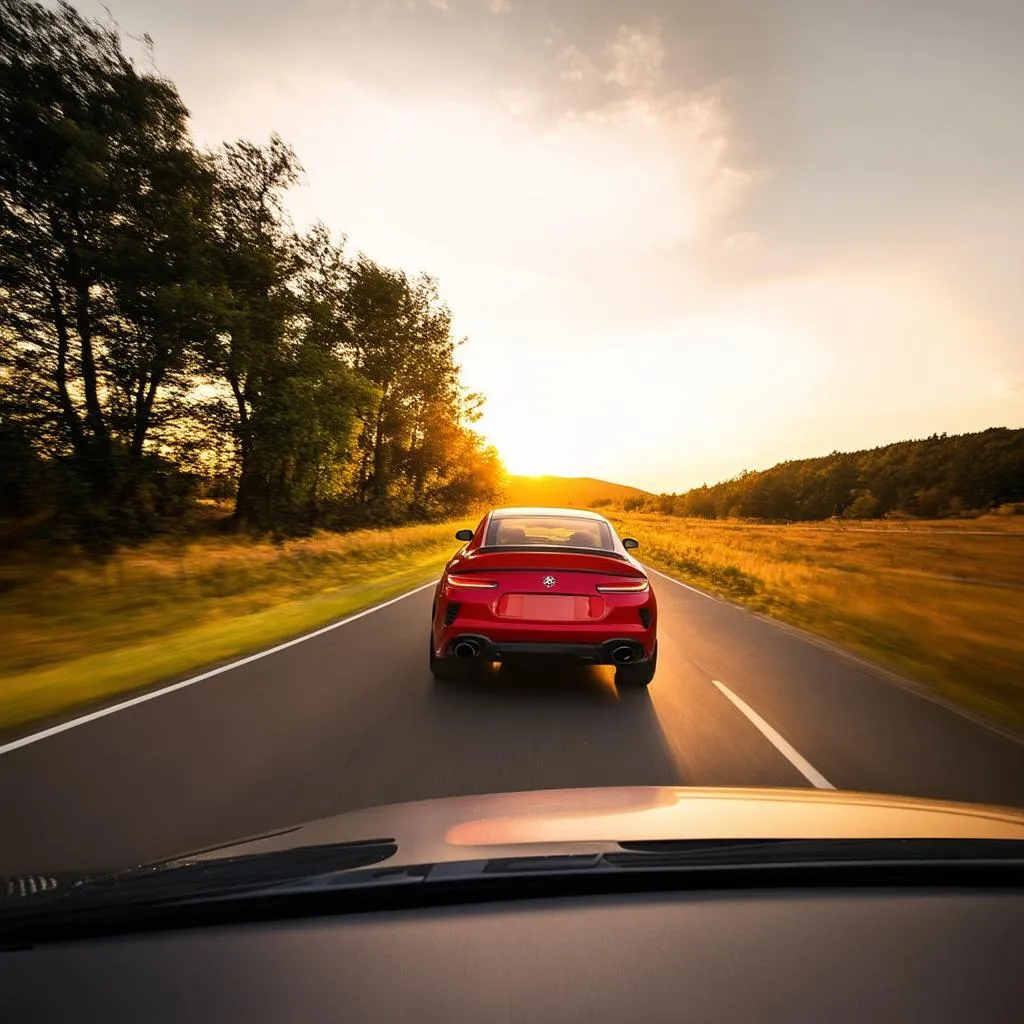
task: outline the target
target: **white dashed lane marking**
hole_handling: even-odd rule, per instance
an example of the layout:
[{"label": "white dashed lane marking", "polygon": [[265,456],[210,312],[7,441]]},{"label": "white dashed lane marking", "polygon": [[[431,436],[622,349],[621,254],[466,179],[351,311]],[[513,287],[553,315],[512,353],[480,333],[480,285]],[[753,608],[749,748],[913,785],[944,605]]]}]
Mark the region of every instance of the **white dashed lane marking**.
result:
[{"label": "white dashed lane marking", "polygon": [[815,787],[821,789],[834,789],[836,788],[770,725],[747,704],[718,680],[712,680],[713,684],[732,702],[781,754]]}]

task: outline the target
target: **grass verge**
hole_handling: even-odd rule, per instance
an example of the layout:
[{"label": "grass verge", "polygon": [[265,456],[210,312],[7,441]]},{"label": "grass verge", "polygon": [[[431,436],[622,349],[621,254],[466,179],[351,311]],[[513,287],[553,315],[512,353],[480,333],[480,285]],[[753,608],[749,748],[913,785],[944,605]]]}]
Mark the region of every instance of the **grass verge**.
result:
[{"label": "grass verge", "polygon": [[641,540],[641,557],[655,568],[701,588],[834,641],[890,669],[925,684],[969,710],[1024,734],[1024,533],[1001,522],[972,521],[972,530],[879,524],[871,528],[821,524],[770,525],[683,519],[655,514],[612,514],[620,531]]},{"label": "grass verge", "polygon": [[433,578],[458,546],[451,535],[456,526],[447,523],[338,535],[324,535],[280,545],[240,540],[200,541],[181,548],[162,543],[123,553],[103,567],[81,563],[31,575],[27,566],[5,567],[0,626],[6,641],[0,656],[0,730],[8,730],[75,709],[79,709],[264,648],[400,594]]}]

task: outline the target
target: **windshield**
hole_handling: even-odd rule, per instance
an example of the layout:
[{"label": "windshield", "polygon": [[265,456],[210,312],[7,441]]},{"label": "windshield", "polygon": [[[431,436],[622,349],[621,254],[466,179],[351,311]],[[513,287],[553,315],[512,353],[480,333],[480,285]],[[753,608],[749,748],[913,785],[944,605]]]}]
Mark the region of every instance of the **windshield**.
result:
[{"label": "windshield", "polygon": [[[912,813],[916,799],[1024,810],[1024,2],[577,0],[0,0],[0,900],[60,891],[65,877],[115,879],[88,890],[101,901],[127,868],[142,893],[154,866],[195,853],[231,860],[210,886],[247,867],[290,880],[316,863],[381,873],[458,856],[502,860],[512,845],[689,839],[865,839],[888,838],[988,840],[994,817]],[[187,887],[203,872],[163,875]]]},{"label": "windshield", "polygon": [[583,548],[612,552],[616,550],[612,532],[607,523],[594,519],[583,519],[565,516],[504,516],[490,520],[483,547],[515,547],[541,545],[546,547]]}]

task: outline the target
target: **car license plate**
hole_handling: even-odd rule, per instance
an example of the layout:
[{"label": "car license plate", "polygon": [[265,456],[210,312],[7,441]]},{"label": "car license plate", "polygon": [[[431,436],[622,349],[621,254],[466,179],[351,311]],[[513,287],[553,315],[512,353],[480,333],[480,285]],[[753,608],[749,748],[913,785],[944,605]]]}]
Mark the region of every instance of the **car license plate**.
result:
[{"label": "car license plate", "polygon": [[591,618],[590,598],[586,596],[538,594],[509,594],[502,597],[496,613],[504,617],[540,621],[565,621],[586,620]]}]

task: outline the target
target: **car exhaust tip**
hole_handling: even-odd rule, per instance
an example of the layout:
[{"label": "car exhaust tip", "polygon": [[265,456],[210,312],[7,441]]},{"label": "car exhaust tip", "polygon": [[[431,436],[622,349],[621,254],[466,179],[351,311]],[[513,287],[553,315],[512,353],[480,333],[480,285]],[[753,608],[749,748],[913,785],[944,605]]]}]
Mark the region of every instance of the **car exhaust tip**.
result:
[{"label": "car exhaust tip", "polygon": [[631,645],[623,644],[613,648],[610,654],[611,659],[614,664],[626,664],[637,660],[637,654],[635,649]]},{"label": "car exhaust tip", "polygon": [[461,659],[472,659],[480,656],[480,645],[475,640],[465,639],[456,642],[453,649],[455,656]]}]

